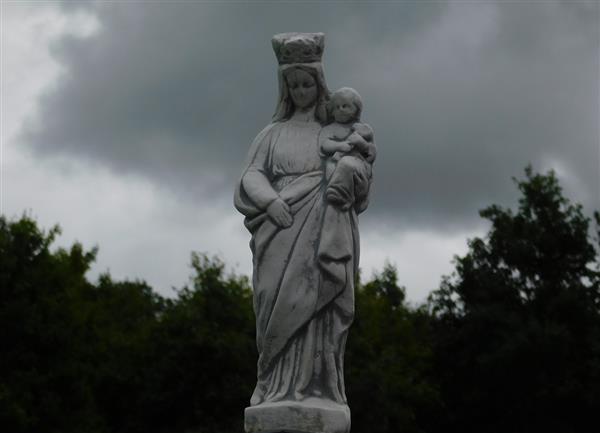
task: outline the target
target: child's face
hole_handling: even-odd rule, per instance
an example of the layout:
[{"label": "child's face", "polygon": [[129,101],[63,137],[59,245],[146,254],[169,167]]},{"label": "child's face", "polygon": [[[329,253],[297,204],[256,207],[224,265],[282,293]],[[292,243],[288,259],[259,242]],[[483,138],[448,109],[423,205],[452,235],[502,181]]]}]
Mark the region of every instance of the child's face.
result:
[{"label": "child's face", "polygon": [[357,109],[353,102],[349,98],[338,95],[331,100],[332,108],[332,114],[336,122],[341,123],[348,123],[355,120],[356,117]]}]

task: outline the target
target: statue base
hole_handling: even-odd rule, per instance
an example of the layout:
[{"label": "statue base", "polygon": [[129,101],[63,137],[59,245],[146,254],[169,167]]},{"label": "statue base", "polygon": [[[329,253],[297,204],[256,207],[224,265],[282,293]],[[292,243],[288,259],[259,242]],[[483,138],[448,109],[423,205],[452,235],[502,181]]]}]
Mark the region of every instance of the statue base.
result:
[{"label": "statue base", "polygon": [[251,433],[350,433],[350,408],[346,405],[341,405],[330,400],[311,397],[301,401],[283,401],[271,403],[265,403],[245,408],[245,432]]}]

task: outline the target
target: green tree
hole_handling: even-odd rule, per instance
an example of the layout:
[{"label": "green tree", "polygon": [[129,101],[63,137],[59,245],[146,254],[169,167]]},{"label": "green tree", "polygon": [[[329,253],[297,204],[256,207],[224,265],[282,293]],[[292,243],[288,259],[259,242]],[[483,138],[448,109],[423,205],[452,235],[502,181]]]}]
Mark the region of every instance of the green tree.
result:
[{"label": "green tree", "polygon": [[89,352],[85,360],[89,375],[94,379],[93,396],[96,411],[103,422],[106,431],[111,433],[136,431],[142,425],[146,424],[142,404],[146,396],[148,383],[154,379],[149,374],[150,366],[154,364],[154,351],[155,337],[161,326],[160,320],[168,302],[152,291],[151,287],[141,281],[113,281],[111,277],[105,274],[100,277],[98,282],[86,294],[85,305],[80,304],[80,308],[85,306],[87,321],[84,326],[87,332],[85,346]]},{"label": "green tree", "polygon": [[96,248],[86,252],[78,242],[69,249],[50,249],[59,231],[58,226],[44,233],[30,217],[24,216],[14,222],[0,216],[0,375],[0,421],[3,431],[18,432],[120,432],[128,425],[131,402],[139,399],[142,392],[139,366],[144,364],[150,335],[163,302],[142,282],[113,282],[107,274],[96,284],[90,283],[85,276],[96,256]]},{"label": "green tree", "polygon": [[446,415],[437,427],[439,431],[506,432],[584,432],[595,423],[595,415],[600,412],[600,279],[598,251],[590,234],[590,222],[579,205],[573,204],[564,196],[554,173],[536,174],[527,166],[524,180],[515,180],[521,195],[517,212],[494,205],[481,211],[480,215],[490,221],[491,227],[486,237],[469,240],[469,253],[455,259],[456,270],[453,276],[444,279],[439,289],[431,294],[429,302],[435,317],[435,336],[436,370],[441,386]]},{"label": "green tree", "polygon": [[[68,431],[78,424],[84,431],[101,422],[92,412],[92,385],[88,379],[80,379],[83,334],[82,329],[83,319],[78,311],[79,293],[89,288],[84,275],[95,256],[95,250],[84,252],[80,244],[75,244],[69,251],[61,249],[53,253],[48,249],[60,230],[56,226],[48,232],[41,231],[33,220],[24,215],[19,221],[11,222],[0,216],[0,354],[0,423],[6,431],[20,432],[31,431]],[[73,415],[65,420],[64,414],[69,412]]]},{"label": "green tree", "polygon": [[243,425],[243,410],[248,404],[256,379],[256,358],[254,316],[252,308],[252,294],[247,278],[225,274],[223,263],[217,259],[210,259],[204,255],[192,254],[192,266],[194,273],[191,286],[180,290],[176,299],[168,301],[153,339],[153,363],[146,369],[147,383],[145,395],[139,417],[147,422],[141,430],[159,432],[182,432],[186,431],[220,433],[240,430]]},{"label": "green tree", "polygon": [[395,432],[426,432],[429,417],[439,406],[437,386],[431,381],[433,360],[431,341],[430,317],[426,309],[412,309],[405,302],[405,289],[399,286],[396,269],[387,263],[382,272],[364,285],[357,284],[356,297],[356,317],[350,332],[346,354],[346,378],[349,403],[352,409],[352,429],[356,431],[367,431],[372,433]]}]

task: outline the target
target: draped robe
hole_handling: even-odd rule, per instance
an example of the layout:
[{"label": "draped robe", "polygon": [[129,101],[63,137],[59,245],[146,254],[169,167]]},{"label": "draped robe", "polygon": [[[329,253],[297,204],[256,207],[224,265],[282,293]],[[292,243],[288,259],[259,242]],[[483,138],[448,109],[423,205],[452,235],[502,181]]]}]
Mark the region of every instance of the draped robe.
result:
[{"label": "draped robe", "polygon": [[[300,400],[311,395],[324,397],[340,403],[346,403],[343,373],[343,355],[348,330],[354,315],[354,284],[358,267],[359,245],[356,209],[364,209],[366,203],[357,203],[345,212],[325,203],[324,163],[319,155],[318,138],[321,127],[317,122],[289,120],[270,124],[256,138],[251,146],[242,176],[236,188],[234,201],[237,209],[246,216],[245,224],[252,235],[254,307],[259,358],[257,366],[257,385],[251,401],[251,405],[282,400]],[[279,228],[266,214],[267,205],[279,197],[289,205],[294,221],[289,228]]]}]

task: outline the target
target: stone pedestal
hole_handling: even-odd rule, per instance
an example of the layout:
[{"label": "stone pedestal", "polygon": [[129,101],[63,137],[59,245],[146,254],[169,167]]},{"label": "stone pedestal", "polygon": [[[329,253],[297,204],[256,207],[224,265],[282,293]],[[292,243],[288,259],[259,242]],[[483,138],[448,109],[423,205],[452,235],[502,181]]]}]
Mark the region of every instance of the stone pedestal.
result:
[{"label": "stone pedestal", "polygon": [[348,405],[341,405],[332,401],[312,397],[301,401],[284,401],[272,403],[265,403],[245,409],[245,432],[250,433],[278,433],[282,432],[291,433],[350,433],[350,411]]}]

